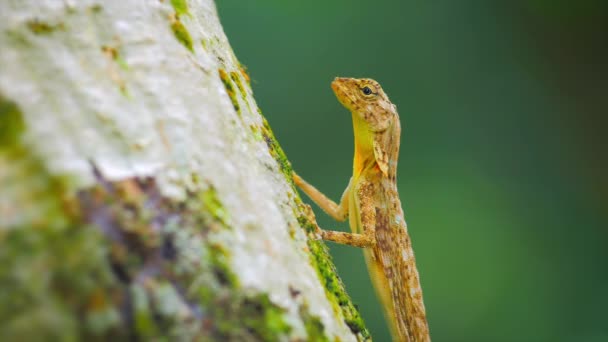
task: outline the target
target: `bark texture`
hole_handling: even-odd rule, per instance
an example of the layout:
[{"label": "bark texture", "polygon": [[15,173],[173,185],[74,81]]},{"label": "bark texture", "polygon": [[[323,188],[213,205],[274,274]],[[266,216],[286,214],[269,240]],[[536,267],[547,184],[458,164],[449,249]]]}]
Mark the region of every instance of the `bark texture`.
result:
[{"label": "bark texture", "polygon": [[323,243],[310,239],[312,226],[292,182],[288,162],[254,100],[247,76],[225,37],[212,0],[117,1],[61,0],[0,1],[0,266],[0,340],[153,339],[163,337],[180,340],[335,340],[348,341],[369,339],[369,335],[337,276]]}]

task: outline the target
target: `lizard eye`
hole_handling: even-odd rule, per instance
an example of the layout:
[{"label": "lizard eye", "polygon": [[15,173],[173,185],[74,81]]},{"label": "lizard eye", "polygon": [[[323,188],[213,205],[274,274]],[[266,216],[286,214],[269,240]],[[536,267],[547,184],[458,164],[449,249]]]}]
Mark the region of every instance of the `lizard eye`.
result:
[{"label": "lizard eye", "polygon": [[372,90],[367,86],[366,86],[361,89],[363,93],[363,94],[368,95],[372,94]]}]

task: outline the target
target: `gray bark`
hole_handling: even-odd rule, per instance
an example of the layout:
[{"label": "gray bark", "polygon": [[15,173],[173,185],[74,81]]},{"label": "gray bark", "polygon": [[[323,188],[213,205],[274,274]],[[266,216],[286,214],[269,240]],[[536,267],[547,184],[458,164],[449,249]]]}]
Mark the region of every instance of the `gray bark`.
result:
[{"label": "gray bark", "polygon": [[367,340],[368,334],[336,275],[323,243],[311,240],[312,225],[291,181],[290,166],[256,104],[247,78],[225,37],[212,0],[118,1],[33,0],[0,2],[0,266],[0,340],[49,339],[69,340],[90,338],[151,339],[165,337],[182,340]]}]

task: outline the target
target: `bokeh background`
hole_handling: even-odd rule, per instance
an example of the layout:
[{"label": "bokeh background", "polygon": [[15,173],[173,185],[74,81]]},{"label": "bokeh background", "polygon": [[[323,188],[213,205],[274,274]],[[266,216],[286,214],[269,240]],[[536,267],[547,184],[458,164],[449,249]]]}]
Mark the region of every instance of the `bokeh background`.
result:
[{"label": "bokeh background", "polygon": [[[608,2],[547,0],[476,1],[320,0],[295,1],[269,0],[217,0],[222,22],[237,56],[249,68],[257,100],[295,169],[306,179],[337,201],[351,176],[353,143],[350,114],[337,103],[329,85],[334,76],[372,77],[379,81],[399,110],[404,128],[398,178],[400,191],[421,274],[430,327],[434,341],[608,341],[608,164],[607,160],[608,88]],[[353,300],[357,303],[376,341],[391,340],[369,281],[360,249],[330,245],[340,273]],[[316,209],[320,224],[326,228],[349,230],[346,224],[337,224]]]}]

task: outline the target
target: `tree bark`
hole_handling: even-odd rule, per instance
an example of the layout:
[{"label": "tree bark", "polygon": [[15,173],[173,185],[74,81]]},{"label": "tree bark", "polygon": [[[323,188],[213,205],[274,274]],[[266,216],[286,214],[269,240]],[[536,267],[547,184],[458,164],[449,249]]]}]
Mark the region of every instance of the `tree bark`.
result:
[{"label": "tree bark", "polygon": [[182,340],[335,340],[348,341],[369,339],[369,334],[343,288],[323,243],[312,239],[313,224],[292,183],[290,165],[255,102],[246,73],[231,50],[211,0],[136,1],[14,0],[0,2],[0,266],[0,340],[152,339],[167,338]]}]

